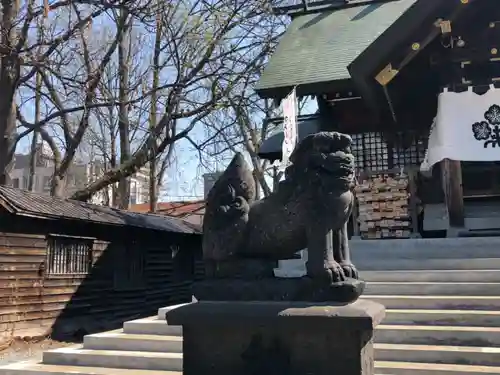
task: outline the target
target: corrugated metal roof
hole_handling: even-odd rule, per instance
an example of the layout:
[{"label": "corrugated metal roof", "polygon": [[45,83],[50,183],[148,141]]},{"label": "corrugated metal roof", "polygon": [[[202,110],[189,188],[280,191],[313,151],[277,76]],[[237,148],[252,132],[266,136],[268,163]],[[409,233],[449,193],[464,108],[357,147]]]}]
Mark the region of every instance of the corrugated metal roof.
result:
[{"label": "corrugated metal roof", "polygon": [[[199,201],[189,201],[167,202],[158,202],[156,212],[173,217],[183,217],[187,215],[198,214],[204,215],[205,201],[201,200]],[[140,204],[130,205],[129,211],[140,213],[145,213],[149,212],[150,208],[150,203],[144,203]]]},{"label": "corrugated metal roof", "polygon": [[264,71],[256,87],[257,92],[271,89],[284,88],[347,79],[351,79],[347,68],[361,53],[383,33],[404,13],[418,0],[399,0],[390,2],[355,6],[343,9],[325,11],[297,16],[288,27]]},{"label": "corrugated metal roof", "polygon": [[3,204],[8,210],[17,215],[31,216],[48,219],[56,219],[79,220],[105,224],[110,225],[129,226],[176,233],[201,233],[197,227],[181,219],[160,215],[137,213],[87,203],[78,201],[48,196],[10,187],[0,186],[0,204]]},{"label": "corrugated metal roof", "polygon": [[[205,201],[188,201],[186,202],[158,202],[155,214],[160,215],[166,215],[172,217],[179,218],[195,226],[201,230],[205,211]],[[145,213],[149,212],[149,203],[130,205],[129,211],[141,213]]]}]

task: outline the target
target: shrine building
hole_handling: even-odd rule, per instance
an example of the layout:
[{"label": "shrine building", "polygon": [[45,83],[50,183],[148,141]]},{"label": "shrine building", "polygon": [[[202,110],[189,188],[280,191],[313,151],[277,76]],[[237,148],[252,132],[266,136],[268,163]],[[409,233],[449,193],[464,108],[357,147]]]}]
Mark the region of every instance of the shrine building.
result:
[{"label": "shrine building", "polygon": [[[256,87],[258,96],[280,102],[294,89],[298,98],[310,96],[318,102],[317,114],[298,117],[299,138],[323,130],[344,132],[352,136],[358,183],[355,189],[357,204],[351,224],[351,235],[365,239],[476,236],[500,236],[500,88],[500,11],[499,0],[304,0],[274,9],[274,13],[291,16],[291,22],[270,59]],[[282,134],[275,134],[263,142],[259,152],[264,159],[280,159]]]}]

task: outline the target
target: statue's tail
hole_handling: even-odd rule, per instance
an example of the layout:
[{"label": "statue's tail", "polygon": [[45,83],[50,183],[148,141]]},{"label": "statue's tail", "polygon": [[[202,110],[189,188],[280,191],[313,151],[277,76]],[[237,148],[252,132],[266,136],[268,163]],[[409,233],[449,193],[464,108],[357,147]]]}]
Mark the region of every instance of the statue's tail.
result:
[{"label": "statue's tail", "polygon": [[206,201],[203,229],[203,254],[205,260],[220,261],[234,255],[242,244],[251,203],[256,199],[256,187],[251,169],[244,159],[243,154],[237,153],[225,171],[220,177],[209,192]]}]

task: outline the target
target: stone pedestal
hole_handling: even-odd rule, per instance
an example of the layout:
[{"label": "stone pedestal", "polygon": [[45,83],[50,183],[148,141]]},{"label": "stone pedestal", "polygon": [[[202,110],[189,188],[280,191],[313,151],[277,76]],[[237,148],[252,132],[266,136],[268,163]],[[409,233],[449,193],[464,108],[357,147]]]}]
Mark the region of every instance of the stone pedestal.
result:
[{"label": "stone pedestal", "polygon": [[325,303],[290,302],[240,302],[204,301],[195,303],[169,311],[166,315],[167,323],[173,325],[182,325],[184,341],[183,345],[184,375],[263,375],[267,374],[280,375],[370,375],[374,374],[373,349],[373,328],[381,322],[386,312],[382,305],[366,300],[359,300],[351,304],[345,305]]}]

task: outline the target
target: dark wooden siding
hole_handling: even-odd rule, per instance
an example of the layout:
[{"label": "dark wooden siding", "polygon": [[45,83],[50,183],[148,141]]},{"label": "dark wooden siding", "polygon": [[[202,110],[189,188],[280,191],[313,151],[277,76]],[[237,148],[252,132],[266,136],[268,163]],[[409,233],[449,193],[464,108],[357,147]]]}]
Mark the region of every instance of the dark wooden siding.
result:
[{"label": "dark wooden siding", "polygon": [[[189,236],[166,233],[142,233],[133,231],[110,234],[114,230],[88,230],[84,233],[80,230],[65,230],[63,234],[89,236],[96,235],[108,238],[94,240],[92,254],[92,267],[87,275],[48,275],[44,269],[47,253],[47,235],[54,232],[54,228],[44,228],[44,234],[0,233],[0,331],[32,329],[43,327],[52,328],[54,336],[83,330],[87,332],[111,328],[121,325],[123,321],[156,314],[158,308],[172,304],[191,301],[191,284],[198,273],[195,264],[195,257],[199,258],[201,252],[199,248],[200,242],[198,236]],[[134,279],[134,283],[119,287],[116,274],[127,266],[130,258],[127,254],[129,250],[142,252],[144,259],[142,276]],[[178,252],[172,252],[172,245],[176,246]]]}]

